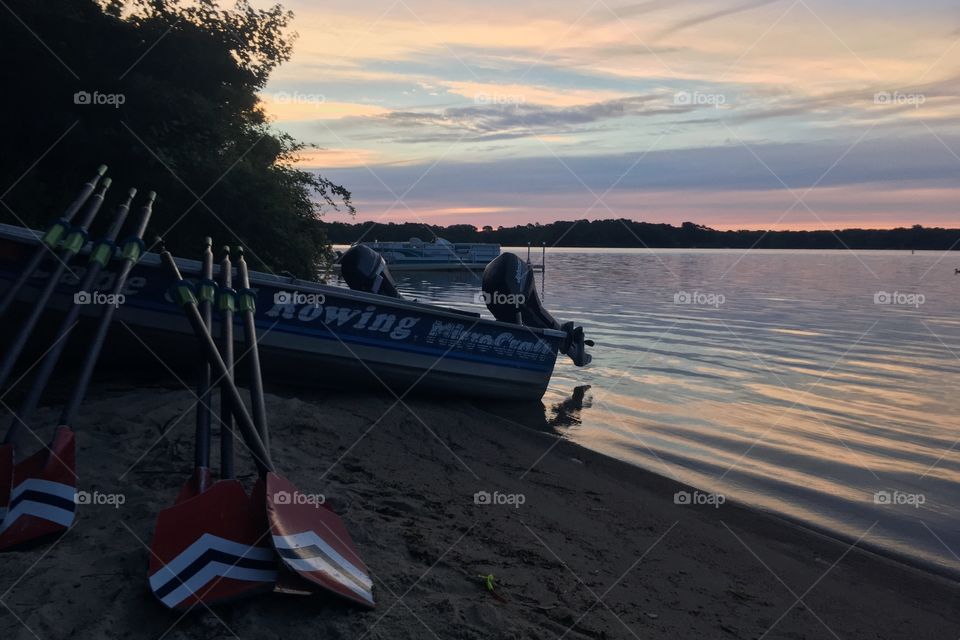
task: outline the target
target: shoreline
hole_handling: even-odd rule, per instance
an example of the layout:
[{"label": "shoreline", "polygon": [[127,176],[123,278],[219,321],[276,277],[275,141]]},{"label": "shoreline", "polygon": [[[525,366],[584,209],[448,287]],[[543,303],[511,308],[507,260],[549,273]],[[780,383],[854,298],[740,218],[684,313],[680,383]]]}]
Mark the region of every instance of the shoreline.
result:
[{"label": "shoreline", "polygon": [[[78,421],[80,490],[124,493],[122,507],[81,506],[76,527],[60,540],[37,549],[5,554],[0,589],[6,609],[0,607],[0,627],[5,637],[161,637],[200,637],[284,638],[318,633],[330,638],[498,638],[763,637],[811,638],[831,637],[922,638],[957,637],[960,584],[739,504],[692,507],[672,503],[680,483],[536,429],[522,428],[459,401],[404,400],[410,410],[376,394],[276,389],[266,399],[277,466],[305,491],[321,490],[346,522],[374,579],[378,608],[368,613],[323,597],[300,598],[272,595],[185,616],[165,610],[146,589],[147,550],[157,511],[171,505],[192,464],[192,393],[166,384],[138,385],[116,378],[96,382]],[[523,496],[523,504],[475,504],[475,493]],[[494,574],[500,599],[485,591],[478,576]],[[238,460],[238,475],[249,485],[253,467],[246,458]],[[40,425],[55,419],[57,405],[39,411]]]}]

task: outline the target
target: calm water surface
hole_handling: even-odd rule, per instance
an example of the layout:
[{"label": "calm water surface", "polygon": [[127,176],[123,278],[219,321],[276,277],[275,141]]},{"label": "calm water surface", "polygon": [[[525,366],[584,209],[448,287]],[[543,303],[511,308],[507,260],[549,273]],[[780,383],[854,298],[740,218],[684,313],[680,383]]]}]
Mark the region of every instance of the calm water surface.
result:
[{"label": "calm water surface", "polygon": [[[579,370],[562,357],[544,400],[549,417],[561,416],[558,429],[572,441],[712,492],[789,517],[838,535],[960,576],[960,282],[958,253],[908,252],[553,249],[548,255],[544,303],[558,318],[577,321],[596,342],[591,366]],[[473,302],[479,279],[469,274],[404,274],[398,279],[406,295],[490,313]]]}]

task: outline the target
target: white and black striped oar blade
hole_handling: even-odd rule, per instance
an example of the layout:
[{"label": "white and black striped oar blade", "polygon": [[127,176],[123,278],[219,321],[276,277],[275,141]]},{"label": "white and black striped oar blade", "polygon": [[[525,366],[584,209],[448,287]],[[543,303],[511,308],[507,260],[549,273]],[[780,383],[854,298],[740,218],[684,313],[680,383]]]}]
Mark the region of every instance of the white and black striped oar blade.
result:
[{"label": "white and black striped oar blade", "polygon": [[372,591],[372,583],[365,564],[360,558],[346,527],[339,516],[318,501],[307,499],[292,483],[271,471],[267,476],[267,513],[270,523],[273,544],[285,566],[313,584],[369,608],[375,607]]},{"label": "white and black striped oar blade", "polygon": [[13,479],[8,502],[0,527],[0,551],[41,542],[68,530],[74,521],[76,508],[75,435],[69,427],[59,426],[56,431],[50,450],[43,449],[13,467]]},{"label": "white and black striped oar blade", "polygon": [[259,513],[237,480],[223,480],[194,498],[180,502],[159,513],[151,550],[149,582],[151,590],[168,608],[186,610],[201,603],[208,606],[271,591],[277,578],[277,556],[270,544],[269,532],[261,509]]}]

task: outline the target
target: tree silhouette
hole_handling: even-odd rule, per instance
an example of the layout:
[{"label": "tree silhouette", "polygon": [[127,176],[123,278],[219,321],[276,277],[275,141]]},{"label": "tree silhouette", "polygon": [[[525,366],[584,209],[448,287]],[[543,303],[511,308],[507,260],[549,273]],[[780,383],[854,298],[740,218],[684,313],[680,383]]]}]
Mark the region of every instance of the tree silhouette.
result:
[{"label": "tree silhouette", "polygon": [[353,210],[348,190],[321,177],[295,169],[293,161],[302,145],[272,129],[257,97],[273,70],[291,55],[293,36],[288,30],[291,14],[278,5],[261,11],[240,0],[230,11],[209,0],[6,0],[0,19],[5,64],[0,69],[0,82],[9,98],[3,99],[5,153],[0,156],[1,221],[39,227],[55,216],[97,164],[108,163],[116,191],[132,186],[159,192],[150,233],[162,233],[176,254],[198,254],[202,236],[211,235],[218,243],[245,244],[253,262],[310,276],[326,257],[326,241],[318,216],[326,208]]}]

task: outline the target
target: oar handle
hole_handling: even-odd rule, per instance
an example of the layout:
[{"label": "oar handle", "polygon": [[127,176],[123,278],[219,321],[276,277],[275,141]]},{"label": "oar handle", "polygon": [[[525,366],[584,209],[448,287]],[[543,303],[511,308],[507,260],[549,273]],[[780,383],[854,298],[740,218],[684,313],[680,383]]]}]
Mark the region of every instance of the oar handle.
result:
[{"label": "oar handle", "polygon": [[[100,189],[93,197],[84,213],[78,226],[79,230],[85,233],[96,217],[106,197],[106,193],[111,186],[112,180],[108,177],[103,180],[101,184]],[[65,242],[69,241],[70,237],[68,236]],[[75,252],[79,252],[79,248]]]},{"label": "oar handle", "polygon": [[88,182],[83,185],[79,194],[67,208],[59,219],[53,222],[42,236],[41,241],[33,255],[15,281],[7,289],[0,303],[0,318],[9,309],[23,285],[30,279],[49,252],[54,252],[63,234],[68,231],[70,222],[91,195],[100,179],[107,169],[106,165],[101,165],[98,169],[96,175]]},{"label": "oar handle", "polygon": [[226,391],[231,404],[232,414],[237,420],[246,444],[252,453],[256,464],[261,473],[273,472],[273,464],[252,420],[243,403],[242,398],[236,386],[229,378],[229,372],[209,332],[204,324],[197,306],[197,301],[189,285],[183,280],[175,261],[169,251],[164,250],[160,254],[162,262],[174,277],[177,296],[176,302],[181,306],[207,360],[216,375],[220,377],[222,386]]},{"label": "oar handle", "polygon": [[63,213],[62,219],[68,222],[73,218],[95,189],[98,183],[107,170],[107,165],[102,164],[98,167],[95,175],[87,182],[83,185],[79,194]]},{"label": "oar handle", "polygon": [[137,238],[142,239],[144,235],[152,213],[152,209],[157,196],[156,191],[149,191],[147,197],[147,202],[141,207],[141,216],[136,228],[132,236]]},{"label": "oar handle", "polygon": [[111,241],[115,240],[118,235],[120,230],[125,222],[137,190],[132,187],[128,192],[128,198],[121,204],[116,213],[107,232],[106,237]]}]

